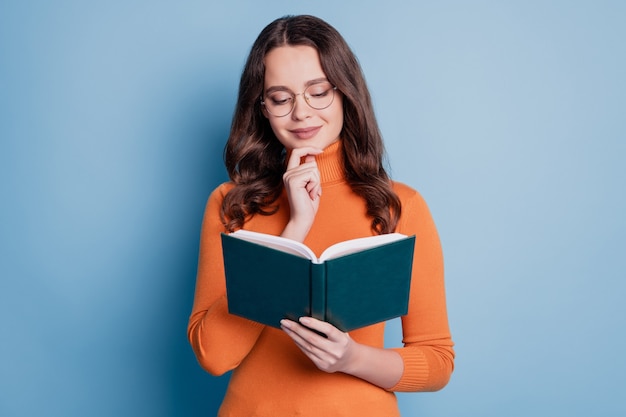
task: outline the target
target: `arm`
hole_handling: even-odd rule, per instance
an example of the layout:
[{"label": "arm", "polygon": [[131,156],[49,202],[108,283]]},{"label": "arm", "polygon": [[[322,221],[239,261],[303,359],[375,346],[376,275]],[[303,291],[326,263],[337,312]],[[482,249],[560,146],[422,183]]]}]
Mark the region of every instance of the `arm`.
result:
[{"label": "arm", "polygon": [[[425,203],[419,194],[407,188],[401,190],[403,195],[410,194],[409,198],[403,198],[403,214],[398,231],[409,235],[416,234],[413,272],[408,314],[402,318],[404,347],[393,349],[376,348],[354,342],[347,333],[343,333],[330,324],[310,318],[304,318],[300,320],[304,327],[286,319],[282,323],[283,328],[318,368],[327,372],[343,372],[360,378],[388,390],[399,391],[435,391],[446,385],[453,368],[454,353],[448,327],[443,277],[443,265],[440,242],[431,216]],[[306,328],[306,326],[329,336],[324,338]]]},{"label": "arm", "polygon": [[[318,368],[327,372],[344,372],[358,377],[385,388],[389,388],[395,385],[402,375],[403,365],[401,356],[395,351],[380,349],[354,342],[347,333],[342,332],[328,323],[309,317],[303,317],[299,320],[305,327],[289,320],[282,320],[281,325],[283,329],[315,364]],[[319,173],[314,156],[320,153],[318,149],[306,147],[294,149],[289,157],[286,171],[283,177],[291,211],[289,221],[281,236],[302,242],[308,234],[318,209],[321,192]],[[326,338],[308,329],[313,329],[325,334]]]},{"label": "arm", "polygon": [[416,235],[410,298],[408,315],[402,317],[403,347],[392,349],[403,358],[404,371],[399,381],[391,390],[398,391],[437,391],[447,384],[454,367],[454,352],[448,323],[445,292],[443,258],[438,232],[426,203],[416,191],[400,184],[396,184],[396,191],[402,199],[402,217],[398,228],[399,232],[409,235]]},{"label": "arm", "polygon": [[[225,282],[220,233],[225,232],[219,215],[223,198],[229,189],[229,185],[223,185],[212,193],[207,204],[202,227],[198,270],[194,304],[188,326],[188,337],[199,363],[212,374],[220,375],[236,367],[252,349],[264,326],[260,324],[229,314],[227,308]],[[307,147],[293,150],[290,157],[284,179],[291,208],[291,218],[282,235],[301,241],[306,237],[315,217],[319,203],[321,189],[315,157],[322,150]]]},{"label": "arm", "polygon": [[263,325],[229,314],[227,308],[225,282],[220,233],[225,231],[219,217],[221,203],[227,191],[227,186],[222,185],[212,193],[207,204],[203,221],[200,244],[199,260],[194,303],[188,326],[188,339],[201,366],[213,375],[220,375],[236,367],[249,352],[263,329]]}]

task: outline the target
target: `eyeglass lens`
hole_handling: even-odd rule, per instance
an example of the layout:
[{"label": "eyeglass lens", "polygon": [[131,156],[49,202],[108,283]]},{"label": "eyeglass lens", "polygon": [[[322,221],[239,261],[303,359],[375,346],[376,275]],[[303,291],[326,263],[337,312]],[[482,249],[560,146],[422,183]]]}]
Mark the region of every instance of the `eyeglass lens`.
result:
[{"label": "eyeglass lens", "polygon": [[[302,93],[308,105],[314,109],[321,110],[328,107],[333,103],[335,86],[327,82],[309,85]],[[265,96],[265,100],[261,102],[266,108],[268,112],[277,117],[282,117],[287,115],[294,109],[296,94],[286,90],[280,90],[272,92]]]}]

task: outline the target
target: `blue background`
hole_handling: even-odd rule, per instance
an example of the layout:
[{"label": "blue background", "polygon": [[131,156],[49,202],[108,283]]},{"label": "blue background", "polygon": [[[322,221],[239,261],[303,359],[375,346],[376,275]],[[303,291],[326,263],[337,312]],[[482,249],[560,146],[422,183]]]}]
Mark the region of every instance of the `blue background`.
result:
[{"label": "blue background", "polygon": [[[626,252],[625,189],[626,3],[619,1],[386,1],[262,1],[0,1],[0,416],[214,416],[227,380],[212,377],[200,369],[186,341],[186,324],[192,301],[200,223],[206,197],[225,177],[221,154],[230,123],[240,71],[255,36],[272,19],[290,13],[315,13],[339,29],[359,56],[368,80],[387,145],[393,177],[419,189],[428,201],[440,231],[446,259],[449,312],[457,353],[456,370],[448,387],[439,393],[398,395],[404,416],[624,416]],[[389,344],[397,344],[398,324],[390,324]]]}]

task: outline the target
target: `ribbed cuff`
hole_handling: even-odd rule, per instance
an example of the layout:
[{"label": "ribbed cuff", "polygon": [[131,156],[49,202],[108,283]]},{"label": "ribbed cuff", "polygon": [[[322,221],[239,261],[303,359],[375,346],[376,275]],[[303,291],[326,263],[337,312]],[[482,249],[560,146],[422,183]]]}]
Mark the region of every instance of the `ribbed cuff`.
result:
[{"label": "ribbed cuff", "polygon": [[388,391],[411,392],[419,391],[426,386],[429,375],[429,366],[425,355],[421,350],[412,348],[392,348],[402,357],[404,365],[404,370],[402,376],[396,385],[388,389]]}]

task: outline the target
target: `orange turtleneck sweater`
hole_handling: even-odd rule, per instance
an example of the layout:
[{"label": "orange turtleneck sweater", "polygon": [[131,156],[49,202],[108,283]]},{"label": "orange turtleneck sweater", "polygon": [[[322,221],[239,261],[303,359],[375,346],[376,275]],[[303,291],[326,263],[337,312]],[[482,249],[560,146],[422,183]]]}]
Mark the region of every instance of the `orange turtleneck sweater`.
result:
[{"label": "orange turtleneck sweater", "polygon": [[[222,200],[233,184],[225,183],[215,189],[208,200],[202,227],[198,271],[194,303],[188,326],[188,337],[199,362],[208,372],[217,376],[234,369],[227,391],[219,412],[219,417],[240,416],[383,416],[390,417],[399,415],[394,391],[433,391],[445,386],[453,370],[454,352],[448,325],[445,300],[442,253],[438,235],[427,205],[416,191],[399,182],[392,186],[402,202],[402,215],[396,231],[409,235],[416,235],[413,271],[408,315],[402,317],[403,347],[394,348],[402,357],[404,364],[403,375],[395,387],[385,390],[355,377],[340,373],[327,373],[317,369],[282,330],[266,326],[228,314],[220,236],[225,231],[219,216]],[[339,142],[329,146],[316,160],[320,171],[323,191],[317,215],[305,242],[318,255],[330,245],[348,239],[372,235],[363,200],[352,192],[343,175],[340,146]],[[282,232],[289,218],[289,205],[284,191],[278,202],[280,210],[272,216],[255,216],[245,223],[245,229],[278,235]],[[384,344],[384,323],[352,331],[350,335],[356,342],[382,348]]]}]

